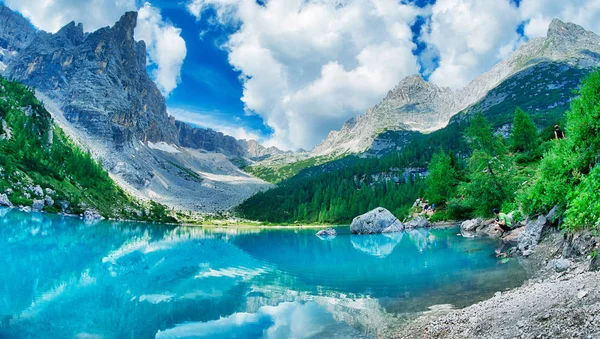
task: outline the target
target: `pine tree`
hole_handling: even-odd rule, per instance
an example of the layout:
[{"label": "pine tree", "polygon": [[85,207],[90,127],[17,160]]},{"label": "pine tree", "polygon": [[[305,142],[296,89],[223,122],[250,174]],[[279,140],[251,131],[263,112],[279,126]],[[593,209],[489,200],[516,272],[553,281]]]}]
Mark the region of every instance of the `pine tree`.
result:
[{"label": "pine tree", "polygon": [[514,114],[513,126],[510,138],[511,149],[516,152],[530,152],[536,148],[538,134],[536,126],[535,126],[527,113],[521,109],[517,107]]}]

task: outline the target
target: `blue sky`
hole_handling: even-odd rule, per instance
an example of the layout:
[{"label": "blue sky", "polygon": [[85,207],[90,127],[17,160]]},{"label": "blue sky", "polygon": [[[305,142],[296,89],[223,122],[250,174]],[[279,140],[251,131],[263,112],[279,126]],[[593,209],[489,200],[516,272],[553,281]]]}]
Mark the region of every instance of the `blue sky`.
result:
[{"label": "blue sky", "polygon": [[339,130],[344,122],[376,104],[404,77],[417,73],[439,86],[460,88],[507,56],[528,39],[545,36],[549,22],[555,17],[576,23],[596,32],[600,32],[600,9],[596,0],[413,0],[147,0],[55,0],[41,4],[38,0],[3,0],[8,6],[20,12],[38,28],[53,32],[72,20],[83,23],[86,31],[113,24],[127,10],[139,10],[136,38],[145,40],[148,47],[149,73],[166,97],[169,113],[180,119],[196,125],[215,129],[238,138],[255,138],[269,146],[273,145],[285,149],[312,148],[325,138],[330,131]]}]

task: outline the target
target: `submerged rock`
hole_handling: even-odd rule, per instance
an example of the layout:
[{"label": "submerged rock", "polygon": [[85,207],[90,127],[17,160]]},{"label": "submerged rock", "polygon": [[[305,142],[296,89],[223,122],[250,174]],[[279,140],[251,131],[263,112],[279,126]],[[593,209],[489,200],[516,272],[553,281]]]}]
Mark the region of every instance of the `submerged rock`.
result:
[{"label": "submerged rock", "polygon": [[14,207],[8,198],[7,194],[0,194],[0,206],[10,207]]},{"label": "submerged rock", "polygon": [[334,237],[338,234],[337,233],[334,228],[326,228],[328,229],[321,230],[316,233],[317,236],[322,238],[329,237]]},{"label": "submerged rock", "polygon": [[404,227],[408,229],[409,228],[423,228],[430,227],[430,223],[429,220],[424,217],[419,215],[415,217],[411,220],[404,224]]},{"label": "submerged rock", "polygon": [[403,231],[404,226],[391,212],[384,208],[380,207],[361,215],[354,218],[351,224],[350,229],[353,234],[367,234],[390,233]]}]

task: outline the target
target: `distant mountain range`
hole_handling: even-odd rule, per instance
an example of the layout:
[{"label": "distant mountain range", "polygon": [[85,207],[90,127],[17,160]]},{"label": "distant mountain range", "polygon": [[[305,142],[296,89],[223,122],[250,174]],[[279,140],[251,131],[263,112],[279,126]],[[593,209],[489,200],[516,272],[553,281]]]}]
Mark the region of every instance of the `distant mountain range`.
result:
[{"label": "distant mountain range", "polygon": [[[547,37],[533,39],[520,46],[517,51],[463,88],[455,90],[441,87],[426,81],[419,75],[410,76],[401,81],[382,101],[362,114],[347,121],[340,131],[332,131],[326,139],[311,152],[313,156],[335,155],[349,153],[361,153],[373,149],[380,151],[390,148],[395,149],[399,144],[385,138],[377,140],[388,131],[414,131],[426,133],[446,126],[452,118],[460,112],[477,110],[485,113],[507,100],[517,99],[522,108],[532,113],[542,110],[549,110],[559,106],[566,108],[565,104],[572,90],[578,86],[579,80],[593,68],[600,66],[600,37],[592,32],[588,31],[577,25],[554,19],[549,26]],[[533,85],[540,94],[543,88],[568,95],[553,96],[549,95],[545,98],[534,98],[536,93],[527,93]],[[534,100],[522,100],[523,94],[532,95]],[[536,73],[534,79],[527,76]],[[513,86],[506,86],[506,82],[511,82]],[[525,85],[525,80],[533,80]]]},{"label": "distant mountain range", "polygon": [[400,150],[417,135],[438,130],[477,111],[482,112],[502,134],[509,131],[513,109],[518,105],[531,114],[540,128],[559,119],[568,107],[572,91],[579,86],[580,80],[600,65],[600,37],[574,24],[553,20],[548,30],[547,37],[530,40],[506,59],[461,89],[441,88],[417,75],[405,78],[378,104],[346,122],[341,130],[331,132],[327,138],[310,152],[284,152],[274,147],[267,148],[254,140],[240,140],[209,129],[198,128],[168,116],[165,100],[146,71],[146,43],[133,39],[138,14],[129,11],[112,27],[105,27],[91,33],[85,33],[81,24],[70,23],[54,34],[36,30],[20,15],[0,3],[0,73],[37,89],[37,96],[42,100],[57,122],[70,136],[94,154],[121,185],[138,196],[155,200],[177,208],[204,211],[217,211],[230,208],[256,193],[273,186],[239,169],[249,165],[247,172],[274,182],[296,175],[304,168],[317,165],[352,154],[376,156]]}]

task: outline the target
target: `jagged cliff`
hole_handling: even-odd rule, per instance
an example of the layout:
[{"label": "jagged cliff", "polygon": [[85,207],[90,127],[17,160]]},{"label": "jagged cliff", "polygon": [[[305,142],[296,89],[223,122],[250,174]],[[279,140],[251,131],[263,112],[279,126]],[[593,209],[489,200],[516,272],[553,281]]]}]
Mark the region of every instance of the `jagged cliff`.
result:
[{"label": "jagged cliff", "polygon": [[207,129],[197,128],[169,117],[164,98],[146,71],[146,44],[142,41],[135,41],[134,32],[137,22],[137,12],[126,12],[114,26],[102,28],[92,33],[85,33],[82,25],[71,22],[54,34],[36,30],[22,17],[0,3],[0,59],[1,73],[34,88],[56,120],[67,133],[93,153],[124,187],[139,196],[156,200],[178,208],[206,211],[215,211],[229,208],[269,185],[244,173],[229,160],[244,158],[247,152],[235,138]]},{"label": "jagged cliff", "polygon": [[543,63],[559,63],[568,68],[585,68],[598,67],[600,63],[600,37],[574,24],[554,19],[549,26],[547,37],[533,39],[519,47],[513,54],[473,81],[464,88],[458,89],[441,88],[424,80],[419,74],[405,78],[378,104],[364,113],[347,121],[340,131],[334,131],[318,146],[312,152],[313,156],[348,153],[360,153],[370,148],[377,136],[387,131],[414,131],[427,132],[444,127],[455,114],[476,104],[492,90],[510,77]]}]

